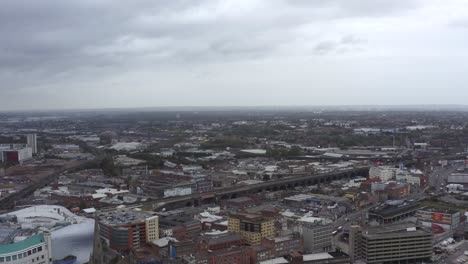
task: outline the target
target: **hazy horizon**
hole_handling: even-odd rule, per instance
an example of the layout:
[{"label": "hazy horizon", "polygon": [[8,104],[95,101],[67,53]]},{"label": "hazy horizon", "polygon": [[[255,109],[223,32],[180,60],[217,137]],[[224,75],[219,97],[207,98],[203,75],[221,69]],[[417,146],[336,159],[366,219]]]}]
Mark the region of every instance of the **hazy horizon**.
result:
[{"label": "hazy horizon", "polygon": [[468,1],[418,0],[397,1],[389,0],[365,0],[293,1],[287,0],[161,1],[143,0],[123,2],[105,0],[37,1],[19,0],[2,2],[0,10],[0,29],[3,35],[0,44],[0,111],[169,107],[255,107],[333,106],[354,105],[365,106],[420,105],[465,107],[468,78],[468,5]]}]

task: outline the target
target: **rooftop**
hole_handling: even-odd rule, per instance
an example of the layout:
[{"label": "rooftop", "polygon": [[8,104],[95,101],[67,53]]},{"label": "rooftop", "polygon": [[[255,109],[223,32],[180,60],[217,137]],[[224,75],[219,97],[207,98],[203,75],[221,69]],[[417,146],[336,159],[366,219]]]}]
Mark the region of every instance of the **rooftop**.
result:
[{"label": "rooftop", "polygon": [[333,258],[333,256],[328,253],[317,253],[315,254],[311,254],[303,255],[303,260],[305,261],[320,260]]},{"label": "rooftop", "polygon": [[255,222],[263,222],[270,221],[271,219],[258,214],[240,213],[238,214],[231,214],[230,217],[233,218],[241,219],[246,221]]},{"label": "rooftop", "polygon": [[426,230],[421,228],[414,223],[410,222],[405,222],[399,223],[375,227],[370,227],[366,230],[363,230],[363,236],[373,239],[382,239],[394,237],[396,236],[401,237],[407,237],[427,235],[432,235],[431,231]]},{"label": "rooftop", "polygon": [[142,221],[153,216],[151,213],[143,211],[137,211],[137,210],[122,208],[124,209],[118,209],[110,211],[102,212],[98,212],[98,216],[101,222],[108,225],[123,225],[142,222]]},{"label": "rooftop", "polygon": [[44,237],[41,233],[37,235],[33,236],[19,242],[10,244],[2,245],[0,245],[0,255],[12,253],[37,245],[41,244],[46,242],[45,241]]},{"label": "rooftop", "polygon": [[387,205],[389,204],[380,205],[369,210],[370,215],[371,214],[375,214],[383,216],[383,217],[392,216],[396,214],[400,214],[406,212],[414,210],[415,210],[420,206],[416,203],[407,203],[409,204],[393,205]]}]

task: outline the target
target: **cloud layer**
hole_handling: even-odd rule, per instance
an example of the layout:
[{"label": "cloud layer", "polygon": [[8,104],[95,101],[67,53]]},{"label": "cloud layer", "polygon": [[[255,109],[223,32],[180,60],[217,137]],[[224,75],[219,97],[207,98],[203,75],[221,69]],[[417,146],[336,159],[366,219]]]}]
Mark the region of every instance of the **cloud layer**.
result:
[{"label": "cloud layer", "polygon": [[124,1],[98,0],[40,1],[8,0],[0,3],[0,109],[119,107],[195,105],[293,105],[316,104],[386,104],[463,103],[459,97],[439,96],[443,90],[458,93],[467,79],[461,71],[467,66],[467,26],[468,5],[465,1],[419,0],[396,1],[390,0],[246,0],[202,1],[180,0],[162,1],[146,0]]}]

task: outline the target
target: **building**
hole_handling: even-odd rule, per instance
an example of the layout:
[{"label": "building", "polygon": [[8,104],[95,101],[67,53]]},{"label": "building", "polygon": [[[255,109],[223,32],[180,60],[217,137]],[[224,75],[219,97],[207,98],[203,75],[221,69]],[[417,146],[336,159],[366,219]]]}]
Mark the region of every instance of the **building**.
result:
[{"label": "building", "polygon": [[196,264],[217,264],[221,263],[238,264],[251,264],[250,259],[248,254],[246,254],[246,247],[233,247],[214,251],[209,251],[202,254],[196,255]]},{"label": "building", "polygon": [[385,203],[387,204],[382,204],[375,207],[369,210],[367,214],[369,223],[374,222],[381,224],[388,224],[403,220],[407,218],[416,214],[416,210],[420,207],[417,203],[391,203],[393,204]]},{"label": "building", "polygon": [[396,180],[419,186],[421,185],[421,176],[423,176],[422,172],[418,170],[410,170],[412,171],[400,170],[398,168],[395,174]]},{"label": "building", "polygon": [[255,214],[231,214],[228,219],[228,231],[238,233],[243,237],[248,244],[253,245],[257,245],[261,243],[262,238],[274,238],[276,234],[274,220],[271,218],[265,217],[261,215]]},{"label": "building", "polygon": [[299,220],[300,224],[300,233],[302,234],[304,243],[304,253],[318,253],[327,252],[332,249],[332,241],[333,223],[330,219],[324,218],[304,217]]},{"label": "building", "polygon": [[197,249],[200,251],[212,251],[229,248],[236,246],[244,246],[244,241],[240,234],[236,233],[226,232],[216,232],[212,234],[210,233],[206,233],[197,239]]},{"label": "building", "polygon": [[368,264],[378,263],[379,264],[404,263],[414,263],[429,262],[432,256],[432,232],[415,224],[410,222],[393,224],[376,227],[369,227],[365,230],[359,226],[350,226],[350,251],[351,261],[361,260]]},{"label": "building", "polygon": [[0,245],[0,263],[11,264],[36,263],[34,264],[47,264],[52,263],[51,242],[50,233],[44,233],[42,234],[38,234],[18,242],[10,244]]},{"label": "building", "polygon": [[35,134],[28,134],[27,136],[26,134],[27,140],[27,146],[32,149],[32,154],[36,154],[37,152],[37,135]]},{"label": "building", "polygon": [[441,233],[445,231],[455,230],[460,225],[461,217],[460,212],[453,210],[448,209],[443,211],[425,207],[426,208],[421,208],[416,211],[416,216],[418,221],[421,225],[426,227],[431,228],[437,233]]},{"label": "building", "polygon": [[369,171],[369,178],[373,179],[374,178],[378,178],[382,180],[383,181],[387,181],[395,178],[395,176],[397,168],[392,167],[388,166],[378,166],[376,167],[371,167]]},{"label": "building", "polygon": [[147,212],[139,211],[131,209],[119,209],[105,212],[99,212],[97,216],[98,216],[100,228],[100,236],[106,240],[112,249],[125,251],[137,248],[141,245],[159,239],[159,217]]},{"label": "building", "polygon": [[262,245],[267,246],[273,247],[275,251],[275,256],[278,257],[286,256],[290,254],[292,252],[303,252],[304,246],[304,242],[302,236],[298,233],[293,233],[292,235],[280,237],[275,237],[274,239],[270,239],[266,238],[262,240]]},{"label": "building", "polygon": [[31,148],[23,144],[0,144],[0,162],[18,163],[22,163],[27,160],[32,159],[32,155],[33,153]]},{"label": "building", "polygon": [[468,187],[468,173],[452,173],[452,174],[448,176],[447,183],[450,184],[458,184],[463,185],[464,188]]},{"label": "building", "polygon": [[342,252],[337,251],[333,252],[328,252],[311,254],[307,254],[303,255],[300,251],[292,252],[286,256],[282,257],[273,258],[259,262],[252,262],[250,263],[269,264],[347,264],[351,263],[349,255]]},{"label": "building", "polygon": [[350,257],[346,254],[342,252],[328,252],[326,253],[320,253],[303,255],[303,264],[349,264],[350,262]]}]

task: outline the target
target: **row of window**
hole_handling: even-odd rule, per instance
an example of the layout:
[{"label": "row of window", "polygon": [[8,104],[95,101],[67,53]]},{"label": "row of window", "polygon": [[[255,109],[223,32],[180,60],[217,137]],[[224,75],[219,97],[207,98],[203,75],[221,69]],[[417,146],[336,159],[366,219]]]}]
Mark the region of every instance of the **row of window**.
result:
[{"label": "row of window", "polygon": [[32,254],[36,254],[34,253],[40,252],[43,250],[42,246],[39,246],[39,247],[31,249],[26,252],[5,257],[0,257],[0,263],[3,262],[9,262],[9,261],[21,259],[31,255]]},{"label": "row of window", "polygon": [[[28,257],[28,256],[32,256],[31,255],[42,251],[42,246],[35,248],[19,254],[17,254],[10,256],[4,257],[0,257],[0,263],[13,261]],[[38,262],[39,261],[39,257],[37,257]],[[44,255],[42,255],[42,258],[44,258]],[[34,262],[34,259],[31,261]]]}]

